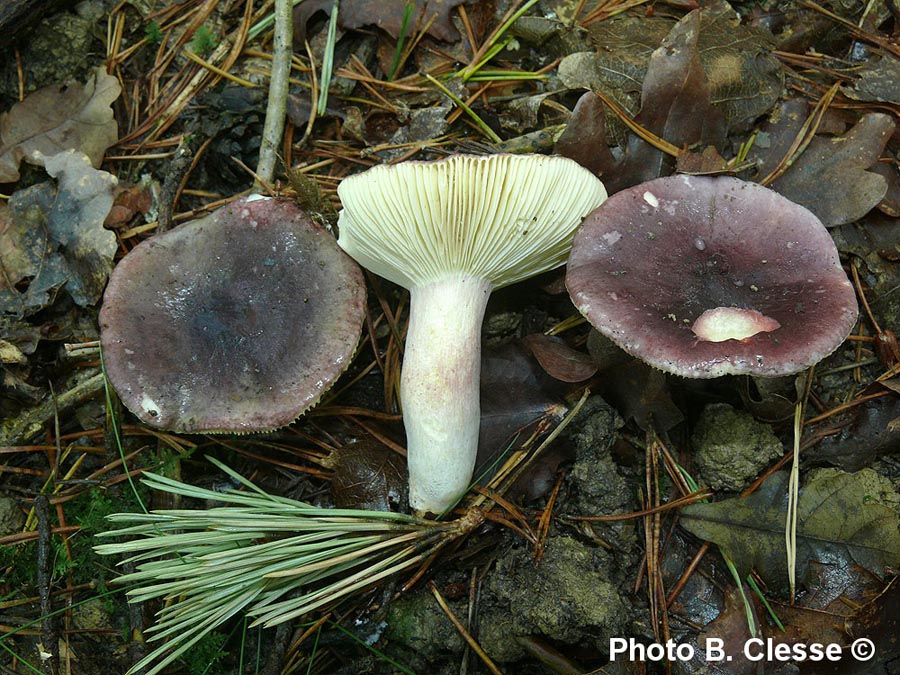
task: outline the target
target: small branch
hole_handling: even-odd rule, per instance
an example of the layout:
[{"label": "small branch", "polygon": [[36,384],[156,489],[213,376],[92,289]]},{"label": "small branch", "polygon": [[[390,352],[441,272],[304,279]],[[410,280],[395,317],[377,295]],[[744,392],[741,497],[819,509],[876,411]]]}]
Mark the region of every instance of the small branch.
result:
[{"label": "small branch", "polygon": [[73,388],[24,412],[16,418],[9,421],[0,426],[0,446],[13,446],[26,442],[40,433],[46,423],[54,419],[55,414],[76,406],[99,394],[103,390],[104,380],[102,373],[98,373],[77,385]]},{"label": "small branch", "polygon": [[51,593],[53,552],[51,545],[52,528],[49,517],[49,499],[44,495],[39,495],[34,502],[34,508],[38,523],[37,575],[42,620],[41,629],[41,657],[43,671],[52,675],[59,675],[59,636],[57,632],[52,608]]},{"label": "small branch", "polygon": [[258,188],[265,184],[273,183],[278,150],[281,144],[285,121],[288,83],[292,53],[292,38],[293,24],[291,0],[275,0],[275,22],[272,67],[267,108],[258,164],[256,173],[259,178]]}]

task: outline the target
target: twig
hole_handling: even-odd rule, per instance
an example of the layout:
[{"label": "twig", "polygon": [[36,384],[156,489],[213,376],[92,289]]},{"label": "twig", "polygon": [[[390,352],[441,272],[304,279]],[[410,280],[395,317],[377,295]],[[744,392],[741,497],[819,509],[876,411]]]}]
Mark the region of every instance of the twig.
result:
[{"label": "twig", "polygon": [[285,124],[287,96],[292,54],[293,24],[291,0],[275,0],[275,23],[273,45],[273,55],[267,108],[256,174],[258,178],[257,188],[273,183],[278,152],[282,139]]},{"label": "twig", "polygon": [[187,176],[192,164],[194,152],[189,137],[183,137],[174,155],[167,164],[166,175],[160,192],[157,222],[157,233],[165,232],[172,227],[176,204],[183,178]]},{"label": "twig", "polygon": [[55,414],[78,405],[100,393],[103,389],[104,379],[102,373],[97,373],[88,379],[56,397],[24,412],[17,418],[12,420],[0,427],[0,446],[11,446],[23,444],[41,432],[45,424],[54,418]]},{"label": "twig", "polygon": [[59,675],[59,637],[56,628],[51,599],[52,567],[53,554],[51,544],[51,534],[52,530],[49,518],[49,501],[45,495],[40,495],[35,498],[34,507],[38,523],[37,575],[42,618],[41,631],[41,654],[43,671],[52,675]]}]

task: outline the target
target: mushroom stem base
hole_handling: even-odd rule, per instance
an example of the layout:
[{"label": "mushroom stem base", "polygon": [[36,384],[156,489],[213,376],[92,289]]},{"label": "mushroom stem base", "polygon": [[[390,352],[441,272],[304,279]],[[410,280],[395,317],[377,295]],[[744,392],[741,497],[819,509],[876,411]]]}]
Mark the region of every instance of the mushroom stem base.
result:
[{"label": "mushroom stem base", "polygon": [[476,458],[480,418],[480,338],[482,321],[492,286],[486,280],[465,276],[456,276],[411,290],[410,320],[401,378],[401,399],[407,438],[408,462],[410,478],[410,504],[415,512],[439,514],[451,506],[466,490],[472,477]]}]

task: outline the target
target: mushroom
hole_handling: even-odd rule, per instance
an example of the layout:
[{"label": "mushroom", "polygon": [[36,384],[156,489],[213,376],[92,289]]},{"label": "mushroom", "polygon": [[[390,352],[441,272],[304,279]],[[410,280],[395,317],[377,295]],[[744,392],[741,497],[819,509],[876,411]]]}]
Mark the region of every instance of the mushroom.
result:
[{"label": "mushroom", "polygon": [[584,216],[606,199],[602,183],[574,161],[559,157],[499,154],[488,156],[457,155],[433,162],[406,162],[392,166],[382,165],[343,180],[338,189],[343,208],[339,217],[339,245],[363,266],[411,291],[411,309],[401,377],[401,399],[407,438],[411,506],[419,513],[446,511],[469,486],[476,457],[479,423],[480,328],[491,290],[506,286],[564,264],[575,230]]},{"label": "mushroom", "polygon": [[690,378],[710,378],[728,374],[748,374],[771,377],[799,372],[831,354],[849,334],[858,316],[854,290],[842,268],[834,242],[821,222],[807,209],[762,186],[733,178],[678,175],[657,179],[616,193],[587,218],[575,239],[567,270],[567,287],[577,308],[599,331],[633,355],[662,370]]},{"label": "mushroom", "polygon": [[127,408],[150,426],[186,432],[244,432],[273,429],[288,424],[313,405],[348,365],[359,336],[364,315],[365,286],[358,266],[337,246],[334,238],[294,205],[272,199],[253,197],[233,202],[209,215],[142,242],[121,260],[111,277],[100,314],[101,343],[107,376]]}]

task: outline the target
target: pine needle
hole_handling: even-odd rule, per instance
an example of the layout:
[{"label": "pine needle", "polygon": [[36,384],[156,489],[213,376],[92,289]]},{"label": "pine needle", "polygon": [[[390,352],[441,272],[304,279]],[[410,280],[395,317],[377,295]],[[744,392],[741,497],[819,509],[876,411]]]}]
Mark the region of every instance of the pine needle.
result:
[{"label": "pine needle", "polygon": [[165,640],[128,672],[149,668],[145,675],[158,674],[205,635],[241,611],[255,619],[254,625],[273,626],[323,607],[423,561],[447,540],[466,534],[478,524],[472,517],[452,522],[435,522],[399,513],[320,508],[299,501],[268,494],[220,462],[208,459],[244,488],[219,492],[193,486],[147,471],[141,479],[149,488],[222,505],[204,509],[179,509],[112,515],[108,518],[124,527],[99,536],[130,537],[125,541],[94,547],[99,554],[128,556],[123,562],[136,563],[136,571],[119,578],[118,583],[140,584],[128,592],[131,603],[163,598],[165,602],[151,631],[151,640]]}]

